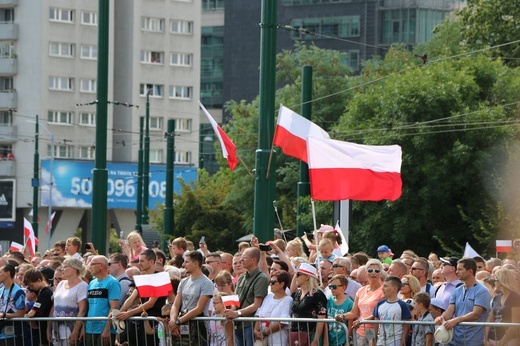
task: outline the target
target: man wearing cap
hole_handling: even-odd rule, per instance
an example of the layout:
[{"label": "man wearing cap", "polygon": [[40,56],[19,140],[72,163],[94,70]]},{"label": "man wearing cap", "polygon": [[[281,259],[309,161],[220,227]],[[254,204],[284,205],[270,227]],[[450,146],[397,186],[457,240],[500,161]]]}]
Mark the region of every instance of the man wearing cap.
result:
[{"label": "man wearing cap", "polygon": [[476,261],[471,258],[463,258],[458,261],[457,266],[457,275],[464,285],[456,288],[451,297],[448,309],[440,316],[434,320],[437,325],[443,325],[448,330],[453,329],[453,338],[449,344],[454,346],[459,345],[483,346],[485,338],[485,331],[483,326],[461,326],[460,322],[486,322],[489,313],[491,297],[487,288],[482,284],[476,281],[475,276],[477,269]]},{"label": "man wearing cap", "polygon": [[377,252],[378,256],[382,263],[385,263],[389,265],[389,267],[392,263],[392,260],[389,255],[390,251],[389,247],[386,245],[382,245],[378,247]]},{"label": "man wearing cap", "polygon": [[442,301],[442,305],[441,308],[445,310],[448,308],[449,304],[450,298],[453,293],[458,286],[462,285],[462,282],[458,278],[456,272],[457,263],[459,259],[455,257],[451,257],[445,258],[441,257],[440,260],[442,264],[442,273],[445,278],[445,282],[437,288],[434,296]]}]

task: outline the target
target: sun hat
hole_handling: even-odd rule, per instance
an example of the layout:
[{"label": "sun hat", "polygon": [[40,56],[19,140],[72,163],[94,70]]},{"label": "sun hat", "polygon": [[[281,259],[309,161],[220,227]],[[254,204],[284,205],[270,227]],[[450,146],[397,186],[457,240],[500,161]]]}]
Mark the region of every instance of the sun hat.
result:
[{"label": "sun hat", "polygon": [[299,273],[310,276],[316,279],[317,279],[317,272],[315,267],[314,267],[310,264],[306,263],[302,263],[299,267],[297,271]]},{"label": "sun hat", "polygon": [[453,329],[448,330],[444,325],[440,325],[436,330],[434,334],[434,337],[436,341],[442,344],[449,344],[453,337]]},{"label": "sun hat", "polygon": [[437,298],[432,298],[430,304],[437,308],[444,310],[444,305],[441,299]]}]

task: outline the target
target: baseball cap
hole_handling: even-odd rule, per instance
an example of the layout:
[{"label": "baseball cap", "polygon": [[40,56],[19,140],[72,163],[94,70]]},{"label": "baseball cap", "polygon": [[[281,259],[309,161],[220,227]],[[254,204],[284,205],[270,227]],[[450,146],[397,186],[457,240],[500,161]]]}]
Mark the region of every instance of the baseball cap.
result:
[{"label": "baseball cap", "polygon": [[386,245],[382,245],[377,248],[377,252],[390,252],[390,250],[388,246]]},{"label": "baseball cap", "polygon": [[457,267],[457,263],[459,259],[460,258],[454,257],[442,257],[441,256],[440,261],[451,266],[456,267]]}]

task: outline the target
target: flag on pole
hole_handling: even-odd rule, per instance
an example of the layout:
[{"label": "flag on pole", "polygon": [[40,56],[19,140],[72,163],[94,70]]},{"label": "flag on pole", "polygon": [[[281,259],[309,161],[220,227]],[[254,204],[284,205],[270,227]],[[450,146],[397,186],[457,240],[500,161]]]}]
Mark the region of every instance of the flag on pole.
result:
[{"label": "flag on pole", "polygon": [[481,257],[469,244],[469,242],[466,242],[465,248],[463,256],[464,257],[472,258],[477,257]]},{"label": "flag on pole", "polygon": [[227,159],[229,167],[233,171],[238,163],[238,160],[236,154],[236,146],[222,129],[216,122],[199,100],[199,105],[207,117],[210,122],[219,141],[221,145],[223,157]]},{"label": "flag on pole", "polygon": [[496,240],[496,252],[499,253],[505,253],[512,252],[512,248],[513,248],[512,244],[512,240]]},{"label": "flag on pole", "polygon": [[221,298],[223,303],[226,308],[228,308],[232,306],[236,306],[238,308],[240,307],[240,303],[238,295],[230,295],[226,296],[222,296]]},{"label": "flag on pole", "polygon": [[22,252],[23,248],[23,245],[16,242],[12,241],[9,250],[11,251],[15,251]]},{"label": "flag on pole", "polygon": [[340,249],[343,255],[347,254],[349,250],[349,246],[347,242],[346,238],[342,231],[339,224],[339,219],[336,224],[335,231],[337,231],[341,239]]},{"label": "flag on pole", "polygon": [[154,274],[138,275],[134,276],[135,284],[139,294],[139,298],[154,297],[164,297],[169,295],[173,290],[170,280],[170,275],[166,272],[160,272]]},{"label": "flag on pole", "polygon": [[309,137],[307,141],[309,173],[311,189],[311,196],[314,200],[331,201],[349,199],[361,201],[378,201],[386,199],[394,201],[402,195],[401,164],[401,147],[397,145],[385,146],[372,146],[362,145],[330,139]]},{"label": "flag on pole", "polygon": [[50,217],[50,218],[47,223],[45,230],[45,233],[49,233],[52,227],[52,225],[56,212],[53,212]]},{"label": "flag on pole", "polygon": [[330,138],[329,134],[320,127],[307,119],[287,108],[282,105],[280,105],[279,113],[273,141],[273,144],[281,148],[284,154],[288,156],[294,157],[304,162],[308,163],[307,146],[307,137]]},{"label": "flag on pole", "polygon": [[[33,209],[30,209],[30,211],[28,215],[32,217],[33,215]],[[41,220],[39,216],[38,215],[37,219],[38,224]]]},{"label": "flag on pole", "polygon": [[28,246],[31,257],[35,256],[35,249],[39,242],[35,235],[32,225],[28,220],[24,218],[24,235],[26,239],[25,241],[25,245]]}]

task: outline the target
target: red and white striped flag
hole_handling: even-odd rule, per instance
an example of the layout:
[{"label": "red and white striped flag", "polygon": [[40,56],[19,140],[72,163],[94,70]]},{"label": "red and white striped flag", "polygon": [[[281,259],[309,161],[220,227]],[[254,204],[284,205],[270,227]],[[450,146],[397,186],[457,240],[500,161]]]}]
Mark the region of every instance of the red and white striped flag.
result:
[{"label": "red and white striped flag", "polygon": [[496,252],[499,253],[505,253],[512,252],[513,247],[512,244],[512,240],[496,240]]},{"label": "red and white striped flag", "polygon": [[273,141],[273,144],[281,148],[284,154],[288,156],[294,157],[304,162],[308,163],[307,144],[307,137],[330,138],[328,133],[320,127],[312,122],[282,105],[280,105],[279,113]]},{"label": "red and white striped flag", "polygon": [[56,212],[53,212],[50,217],[50,219],[49,219],[45,229],[45,233],[49,233],[52,227],[52,225]]},{"label": "red and white striped flag", "polygon": [[210,122],[219,141],[221,145],[223,157],[227,159],[229,166],[232,172],[236,168],[238,161],[236,154],[236,146],[222,129],[216,122],[199,100],[199,105],[207,117]]},{"label": "red and white striped flag", "polygon": [[233,306],[240,307],[240,303],[238,295],[229,295],[227,296],[222,296],[221,298],[223,303],[226,308]]},{"label": "red and white striped flag", "polygon": [[32,258],[35,254],[36,246],[37,244],[38,246],[39,242],[35,235],[32,225],[28,220],[24,218],[24,235],[26,238],[25,245],[27,245],[31,256]]},{"label": "red and white striped flag", "polygon": [[23,245],[13,241],[12,240],[9,250],[12,251],[22,252],[23,248]]},{"label": "red and white striped flag", "polygon": [[[28,215],[29,216],[33,217],[31,216],[33,216],[33,209],[30,209],[30,211]],[[39,216],[38,215],[37,219],[38,224],[41,220]]]},{"label": "red and white striped flag", "polygon": [[173,290],[170,280],[170,275],[166,272],[160,272],[154,274],[138,275],[134,276],[134,281],[139,294],[139,298],[154,297],[164,297],[169,295]]}]

